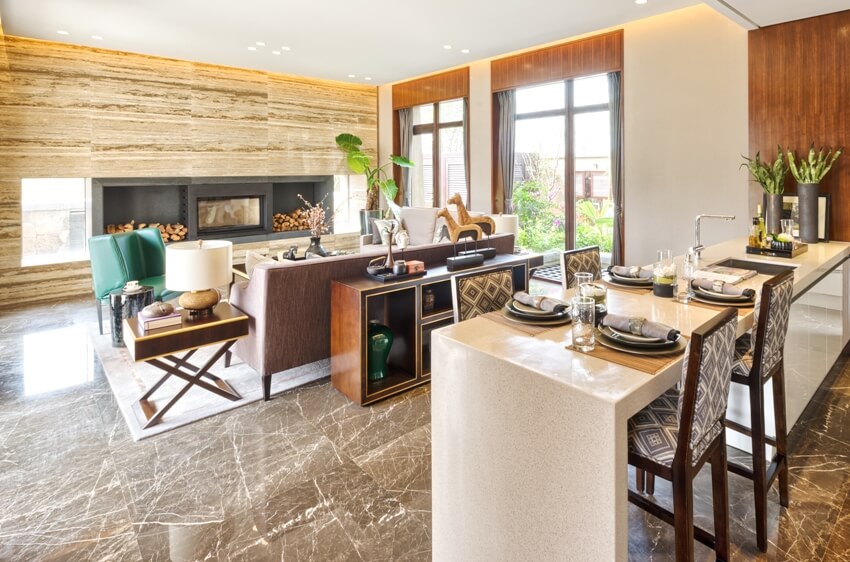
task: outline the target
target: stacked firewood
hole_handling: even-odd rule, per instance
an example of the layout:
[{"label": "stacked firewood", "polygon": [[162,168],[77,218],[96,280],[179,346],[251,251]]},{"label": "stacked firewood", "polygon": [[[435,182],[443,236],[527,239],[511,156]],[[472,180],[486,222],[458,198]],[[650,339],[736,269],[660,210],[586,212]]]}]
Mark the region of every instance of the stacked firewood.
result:
[{"label": "stacked firewood", "polygon": [[309,230],[309,225],[307,216],[307,212],[302,209],[298,209],[288,214],[276,213],[273,216],[273,230],[276,232],[288,231],[305,230]]},{"label": "stacked firewood", "polygon": [[158,228],[164,242],[170,242],[182,240],[186,238],[188,231],[187,227],[180,223],[169,224],[153,223],[140,223],[136,224],[134,219],[126,223],[112,224],[106,226],[106,234],[112,234],[131,231],[136,229],[149,228]]}]

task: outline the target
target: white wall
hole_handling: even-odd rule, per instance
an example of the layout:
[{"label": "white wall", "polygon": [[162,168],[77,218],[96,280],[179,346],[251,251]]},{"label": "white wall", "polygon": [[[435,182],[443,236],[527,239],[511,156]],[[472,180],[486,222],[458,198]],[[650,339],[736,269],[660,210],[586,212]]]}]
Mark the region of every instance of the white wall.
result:
[{"label": "white wall", "polygon": [[645,263],[653,260],[658,248],[671,248],[674,254],[682,254],[693,241],[694,216],[701,213],[735,214],[738,218],[733,222],[702,220],[702,242],[708,244],[746,234],[749,223],[747,170],[740,170],[741,156],[748,150],[747,71],[747,31],[706,6],[697,6],[625,25],[624,95],[626,263]]},{"label": "white wall", "polygon": [[[702,242],[709,244],[747,234],[749,221],[747,172],[738,168],[748,148],[747,75],[747,31],[704,4],[623,25],[625,44],[624,94],[626,263],[648,263],[654,259],[656,250],[663,247],[681,255],[693,243],[694,217],[701,213],[733,214],[739,217],[734,222],[702,220]],[[470,152],[471,208],[482,211],[491,211],[492,199],[490,60],[470,64]],[[391,151],[391,85],[379,88],[379,143],[382,162]]]}]

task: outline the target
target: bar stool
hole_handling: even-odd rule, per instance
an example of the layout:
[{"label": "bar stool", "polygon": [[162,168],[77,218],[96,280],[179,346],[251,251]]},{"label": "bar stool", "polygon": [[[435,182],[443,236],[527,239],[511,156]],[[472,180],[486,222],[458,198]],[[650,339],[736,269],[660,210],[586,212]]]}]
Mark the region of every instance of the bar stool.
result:
[{"label": "bar stool", "polygon": [[485,313],[500,310],[514,295],[513,272],[512,267],[508,266],[483,272],[475,272],[453,276],[451,280],[455,322],[466,320]]},{"label": "bar stool", "polygon": [[[724,424],[731,378],[737,319],[737,310],[728,307],[714,318],[693,331],[685,356],[679,390],[671,389],[635,415],[628,421],[628,462],[651,477],[656,475],[672,482],[674,512],[670,512],[640,493],[629,490],[629,501],[675,527],[675,559],[680,562],[694,560],[694,538],[714,549],[718,560],[729,560],[728,492],[726,446]],[[714,519],[714,535],[693,524],[693,480],[707,460],[711,463]]]},{"label": "bar stool", "polygon": [[[764,552],[767,547],[767,493],[778,475],[780,503],[783,507],[788,507],[788,469],[786,439],[786,422],[784,388],[784,348],[793,293],[793,271],[786,271],[770,279],[763,285],[755,306],[753,329],[736,341],[735,360],[732,367],[732,382],[748,386],[750,411],[750,427],[726,419],[727,428],[751,437],[752,441],[752,469],[736,462],[728,462],[729,471],[752,480],[754,485],[757,547]],[[766,436],[765,422],[764,386],[772,379],[776,436]],[[767,467],[765,445],[775,446],[776,451]]]},{"label": "bar stool", "polygon": [[575,286],[575,273],[580,272],[588,272],[594,274],[594,280],[600,278],[601,274],[601,263],[599,246],[590,246],[588,247],[565,251],[560,255],[561,269],[562,289],[565,291]]}]

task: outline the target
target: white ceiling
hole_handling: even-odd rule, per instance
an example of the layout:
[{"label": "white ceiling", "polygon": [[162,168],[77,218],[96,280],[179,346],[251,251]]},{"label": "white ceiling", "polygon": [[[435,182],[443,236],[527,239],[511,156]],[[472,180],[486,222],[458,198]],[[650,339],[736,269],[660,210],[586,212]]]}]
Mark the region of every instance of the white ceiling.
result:
[{"label": "white ceiling", "polygon": [[[700,3],[700,0],[650,0],[643,6],[631,0],[435,0],[414,2],[409,0],[131,0],[0,0],[0,16],[6,34],[182,59],[367,84],[383,84],[597,30]],[[749,28],[847,9],[849,0],[705,0],[708,4]],[[69,32],[59,36],[57,30]]]}]

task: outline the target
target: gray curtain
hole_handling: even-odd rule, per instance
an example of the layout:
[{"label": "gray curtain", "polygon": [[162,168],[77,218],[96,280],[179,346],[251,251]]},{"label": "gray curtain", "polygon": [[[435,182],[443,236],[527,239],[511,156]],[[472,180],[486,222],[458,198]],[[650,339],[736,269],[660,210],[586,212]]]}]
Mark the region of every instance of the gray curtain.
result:
[{"label": "gray curtain", "polygon": [[622,171],[623,155],[622,150],[623,142],[621,94],[621,77],[619,72],[610,72],[608,76],[610,117],[611,159],[611,184],[614,209],[612,264],[622,266],[624,258],[623,252],[624,244],[624,195]]},{"label": "gray curtain", "polygon": [[[400,156],[410,159],[413,136],[413,123],[412,108],[398,109],[400,142]],[[403,205],[409,207],[412,203],[412,195],[410,185],[410,168],[402,168],[401,169],[401,187]]]},{"label": "gray curtain", "polygon": [[464,150],[464,167],[467,195],[465,201],[466,206],[470,207],[470,193],[471,189],[470,178],[470,172],[469,161],[470,157],[469,152],[469,100],[465,97],[463,100],[463,128]]},{"label": "gray curtain", "polygon": [[496,187],[497,208],[501,200],[502,205],[501,210],[505,213],[513,213],[512,196],[514,169],[515,135],[515,118],[516,114],[515,99],[515,90],[497,92],[499,133],[498,144],[498,159]]}]

